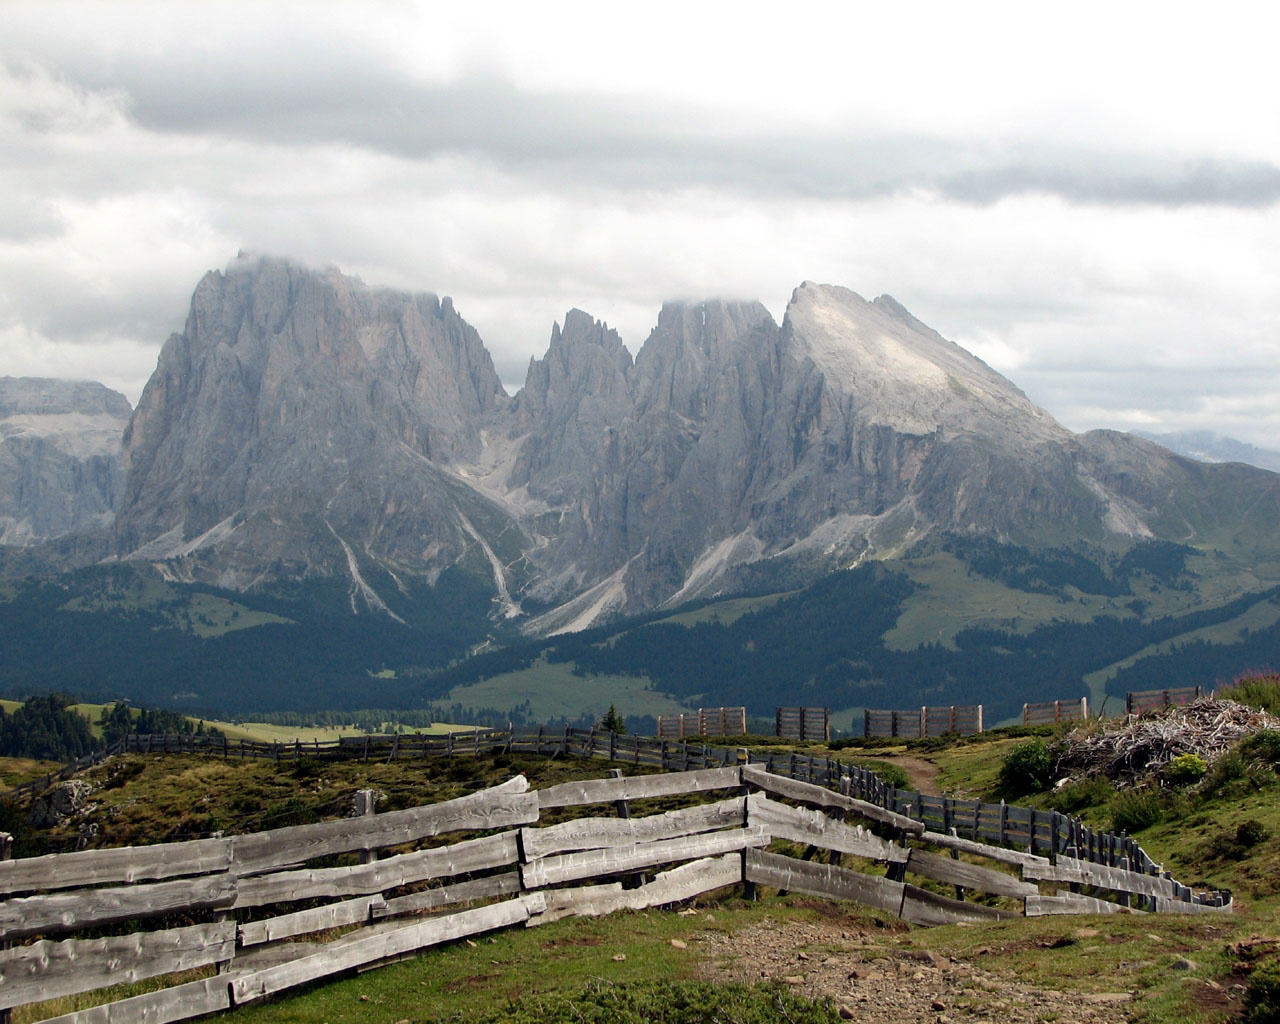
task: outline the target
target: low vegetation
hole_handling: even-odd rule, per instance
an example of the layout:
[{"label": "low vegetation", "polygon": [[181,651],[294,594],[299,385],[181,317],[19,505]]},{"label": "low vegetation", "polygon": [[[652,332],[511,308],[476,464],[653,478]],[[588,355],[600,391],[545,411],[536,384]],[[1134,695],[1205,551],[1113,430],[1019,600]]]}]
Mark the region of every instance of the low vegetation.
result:
[{"label": "low vegetation", "polygon": [[[840,752],[902,784],[903,764],[932,766],[942,788],[998,800],[1016,782],[1026,793],[1019,801],[1079,815],[1092,824],[1128,830],[1177,877],[1196,886],[1232,889],[1237,905],[1232,915],[1045,918],[917,930],[865,909],[763,892],[760,902],[748,902],[734,889],[675,913],[653,911],[597,920],[566,921],[435,949],[406,962],[232,1013],[231,1020],[248,1022],[511,1021],[532,1024],[607,1020],[828,1022],[839,1009],[822,999],[818,965],[857,952],[875,973],[893,972],[905,949],[938,956],[945,965],[973,965],[989,988],[971,984],[940,1015],[953,1020],[1010,1018],[1025,986],[1093,998],[1132,997],[1114,1015],[1146,1024],[1277,1020],[1280,1009],[1280,759],[1280,731],[1257,731],[1203,770],[1191,759],[1145,783],[1118,788],[1105,778],[1058,779],[1041,771],[1065,729],[1029,736],[1018,729],[924,743],[848,744]],[[524,772],[536,788],[603,772],[602,763],[499,754],[385,764],[310,760],[278,765],[173,755],[120,757],[84,775],[97,786],[91,818],[21,836],[29,853],[83,844],[89,821],[98,825],[88,842],[103,845],[258,829],[346,814],[355,788],[378,789],[380,810],[448,798]],[[734,936],[759,929],[815,936],[787,966],[770,966],[757,985],[707,987],[719,957],[751,958],[759,948],[734,946]],[[839,976],[845,991],[857,992],[862,980]]]}]

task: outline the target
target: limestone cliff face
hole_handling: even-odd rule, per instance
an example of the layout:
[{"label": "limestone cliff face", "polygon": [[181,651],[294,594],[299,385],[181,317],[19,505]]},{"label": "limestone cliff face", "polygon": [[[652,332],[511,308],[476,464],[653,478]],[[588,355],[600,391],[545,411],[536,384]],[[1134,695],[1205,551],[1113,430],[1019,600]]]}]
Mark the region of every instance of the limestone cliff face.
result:
[{"label": "limestone cliff face", "polygon": [[445,300],[373,290],[334,271],[318,273],[275,259],[241,259],[224,273],[209,273],[195,291],[185,330],[168,339],[125,437],[128,482],[114,529],[119,556],[171,561],[175,571],[242,588],[264,577],[350,574],[364,599],[361,566],[371,561],[387,569],[432,577],[474,545],[472,518],[502,516],[477,494],[459,486],[444,469],[479,452],[483,419],[509,403],[480,339]]},{"label": "limestone cliff face", "polygon": [[[1125,434],[1073,435],[985,364],[916,320],[888,296],[869,302],[846,289],[807,283],[796,290],[780,325],[759,302],[668,302],[634,359],[615,331],[581,310],[570,310],[515,398],[505,396],[480,339],[446,300],[371,289],[334,271],[314,272],[277,259],[242,259],[197,287],[186,328],[168,341],[124,439],[127,480],[114,525],[116,557],[152,560],[168,574],[244,588],[295,577],[332,576],[348,580],[354,609],[389,611],[388,594],[460,564],[490,582],[497,614],[520,618],[531,631],[550,632],[738,587],[763,570],[803,582],[835,567],[902,552],[931,531],[975,532],[1030,545],[1159,537],[1184,541],[1226,525],[1211,506],[1228,467],[1201,467]],[[1274,475],[1234,466],[1231,486],[1251,495],[1232,512],[1263,538],[1280,515]]]},{"label": "limestone cliff face", "polygon": [[132,411],[126,397],[95,382],[0,377],[0,544],[24,546],[76,532],[108,526],[124,479],[121,458],[122,436]]}]

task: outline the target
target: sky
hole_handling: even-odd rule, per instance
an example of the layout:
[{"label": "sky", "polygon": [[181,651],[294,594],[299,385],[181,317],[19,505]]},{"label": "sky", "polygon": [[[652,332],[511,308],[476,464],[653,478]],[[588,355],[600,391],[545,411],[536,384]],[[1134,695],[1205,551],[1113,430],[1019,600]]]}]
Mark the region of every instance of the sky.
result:
[{"label": "sky", "polygon": [[520,387],[529,358],[545,352],[552,324],[575,306],[616,327],[635,354],[666,299],[759,298],[780,321],[792,289],[805,279],[846,286],[869,298],[890,293],[920,319],[990,363],[1071,429],[1209,430],[1280,450],[1280,98],[1273,51],[1280,18],[1260,4],[854,3],[352,3],[0,0],[0,375],[99,379],[136,401],[168,334],[180,330],[197,280],[249,250],[342,269],[367,283],[447,295],[484,339],[509,390]]}]

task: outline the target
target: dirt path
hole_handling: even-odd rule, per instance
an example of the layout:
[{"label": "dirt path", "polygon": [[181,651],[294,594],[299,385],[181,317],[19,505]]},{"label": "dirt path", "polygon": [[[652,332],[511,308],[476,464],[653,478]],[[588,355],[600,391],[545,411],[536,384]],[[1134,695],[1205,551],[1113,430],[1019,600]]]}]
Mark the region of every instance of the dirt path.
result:
[{"label": "dirt path", "polygon": [[936,783],[939,772],[938,766],[921,758],[905,755],[883,755],[885,760],[897,765],[905,771],[910,781],[911,787],[917,791],[926,795],[937,796],[941,795]]},{"label": "dirt path", "polygon": [[843,1018],[867,1024],[995,1024],[1037,1024],[1044,1021],[1070,1021],[1074,1024],[1113,1024],[1131,1019],[1131,992],[1073,993],[1041,990],[989,972],[971,962],[950,958],[903,943],[912,940],[881,931],[869,932],[850,922],[762,922],[731,935],[713,932],[703,935],[700,944],[706,957],[702,973],[710,981],[751,983],[767,979],[786,984],[811,997],[828,997],[835,1001]]}]

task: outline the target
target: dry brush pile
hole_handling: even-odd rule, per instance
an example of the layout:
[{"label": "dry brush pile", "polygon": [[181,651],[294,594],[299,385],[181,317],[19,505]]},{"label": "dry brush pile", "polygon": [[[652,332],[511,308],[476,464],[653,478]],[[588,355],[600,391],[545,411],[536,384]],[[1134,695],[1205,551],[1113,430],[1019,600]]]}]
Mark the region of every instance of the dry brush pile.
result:
[{"label": "dry brush pile", "polygon": [[1181,755],[1197,755],[1210,767],[1228,753],[1237,742],[1264,729],[1280,730],[1280,717],[1231,700],[1204,698],[1188,704],[1137,715],[1130,715],[1116,724],[1079,729],[1066,737],[1057,753],[1056,776],[1076,778],[1104,777],[1119,785],[1131,785],[1158,775]]}]

